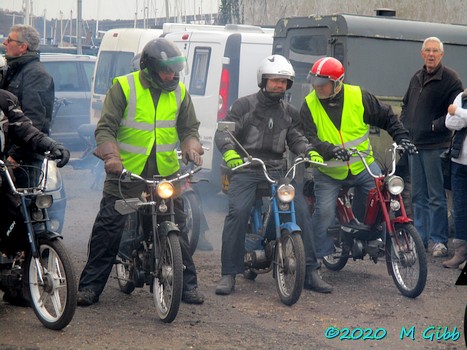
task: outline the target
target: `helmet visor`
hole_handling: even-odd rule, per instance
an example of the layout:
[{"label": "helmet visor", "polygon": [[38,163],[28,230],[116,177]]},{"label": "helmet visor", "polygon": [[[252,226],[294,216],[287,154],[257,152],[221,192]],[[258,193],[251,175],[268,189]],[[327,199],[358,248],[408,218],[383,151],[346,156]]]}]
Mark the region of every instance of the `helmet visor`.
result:
[{"label": "helmet visor", "polygon": [[176,73],[180,72],[185,69],[186,63],[186,57],[184,56],[175,56],[177,57],[166,58],[168,59],[159,61],[160,65],[160,69],[164,72],[168,73],[172,73],[172,72]]},{"label": "helmet visor", "polygon": [[308,80],[306,81],[315,86],[322,86],[326,84],[330,81],[330,78],[327,76],[316,75],[310,72],[308,75],[307,79]]}]

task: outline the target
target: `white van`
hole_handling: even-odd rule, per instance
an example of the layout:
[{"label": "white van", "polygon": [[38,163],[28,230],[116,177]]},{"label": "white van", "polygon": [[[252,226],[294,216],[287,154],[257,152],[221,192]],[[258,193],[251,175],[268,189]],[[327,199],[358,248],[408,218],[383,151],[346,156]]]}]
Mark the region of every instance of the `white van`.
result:
[{"label": "white van", "polygon": [[221,156],[214,144],[214,136],[218,120],[223,119],[232,103],[240,97],[254,93],[258,90],[256,75],[257,69],[261,61],[272,53],[273,30],[249,25],[206,26],[186,25],[178,25],[171,24],[164,27],[164,37],[176,43],[182,51],[186,55],[189,67],[188,74],[184,76],[183,80],[192,98],[197,116],[201,123],[199,131],[203,145],[208,148],[203,157],[203,166],[208,172],[211,183],[220,188],[220,172]]},{"label": "white van", "polygon": [[130,63],[134,55],[141,52],[147,42],[159,36],[167,38],[177,44],[187,58],[188,68],[181,77],[191,95],[197,116],[201,123],[199,131],[203,145],[207,148],[203,157],[203,165],[212,183],[220,186],[220,171],[221,157],[214,144],[214,135],[217,125],[217,120],[224,118],[230,106],[237,98],[254,93],[258,90],[256,74],[259,63],[272,53],[273,34],[275,30],[246,25],[228,25],[224,26],[166,23],[162,30],[154,29],[116,29],[108,31],[104,36],[99,50],[93,83],[91,105],[91,123],[97,123],[102,109],[102,103],[114,77],[130,73]]},{"label": "white van", "polygon": [[101,114],[102,104],[106,94],[112,83],[114,77],[130,73],[130,64],[133,58],[137,53],[141,52],[147,42],[162,35],[162,29],[122,28],[120,29],[113,29],[106,32],[101,42],[97,58],[93,79],[91,95],[91,124],[96,124],[99,119]]}]

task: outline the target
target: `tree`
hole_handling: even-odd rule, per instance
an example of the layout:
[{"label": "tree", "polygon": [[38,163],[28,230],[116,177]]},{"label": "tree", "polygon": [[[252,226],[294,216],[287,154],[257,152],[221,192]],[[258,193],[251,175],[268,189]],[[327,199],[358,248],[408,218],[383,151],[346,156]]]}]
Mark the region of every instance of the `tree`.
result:
[{"label": "tree", "polygon": [[[239,4],[239,0],[221,0],[221,3],[219,7],[218,24],[222,25],[235,23],[238,24],[243,24],[244,22],[243,14],[244,10],[243,5],[243,0]],[[242,9],[242,16],[240,16],[240,9]]]}]

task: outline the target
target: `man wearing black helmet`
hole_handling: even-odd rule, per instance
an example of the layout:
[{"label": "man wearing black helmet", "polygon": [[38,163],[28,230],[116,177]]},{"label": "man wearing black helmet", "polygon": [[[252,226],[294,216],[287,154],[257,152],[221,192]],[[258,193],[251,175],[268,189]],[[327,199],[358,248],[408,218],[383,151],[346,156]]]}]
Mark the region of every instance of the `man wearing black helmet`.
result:
[{"label": "man wearing black helmet", "polygon": [[[126,183],[120,184],[121,192],[117,179],[124,168],[147,179],[155,175],[169,176],[179,171],[179,163],[175,149],[180,142],[183,159],[192,161],[199,166],[202,162],[203,150],[199,141],[198,129],[199,125],[190,96],[185,87],[179,80],[179,73],[184,69],[186,59],[175,45],[166,39],[158,38],[149,42],[142,51],[140,63],[141,70],[116,78],[104,101],[101,117],[97,125],[95,133],[97,147],[94,154],[104,161],[106,176],[100,208],[93,227],[89,245],[88,261],[80,277],[78,296],[78,305],[87,306],[96,303],[105,286],[117,254],[126,218],[114,209],[114,203],[122,194],[126,197],[139,197],[145,187]],[[175,199],[176,222],[180,229],[181,245],[184,268],[182,301],[194,304],[204,303],[204,298],[198,290],[196,270],[189,250],[182,199]],[[156,125],[149,129],[144,125]]]}]

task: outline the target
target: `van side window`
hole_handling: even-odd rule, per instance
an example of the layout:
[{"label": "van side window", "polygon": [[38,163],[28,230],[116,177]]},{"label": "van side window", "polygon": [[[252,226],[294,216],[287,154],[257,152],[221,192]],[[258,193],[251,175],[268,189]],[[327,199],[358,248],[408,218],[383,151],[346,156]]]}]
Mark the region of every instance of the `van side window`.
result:
[{"label": "van side window", "polygon": [[333,57],[335,57],[337,59],[344,65],[344,46],[342,43],[338,43],[334,45],[333,50],[334,52]]},{"label": "van side window", "polygon": [[318,56],[322,56],[326,55],[327,43],[326,36],[322,35],[298,35],[291,38],[290,46],[291,50],[301,54],[311,55]]},{"label": "van side window", "polygon": [[193,61],[192,72],[190,82],[189,93],[192,95],[204,95],[206,90],[206,86],[208,70],[211,52],[211,48],[207,47],[197,47],[194,52]]},{"label": "van side window", "polygon": [[133,52],[112,52],[101,52],[98,63],[97,62],[97,67],[94,85],[94,93],[102,94],[106,94],[108,90],[112,84],[112,80],[117,76],[128,74],[130,71],[130,63],[134,56]]}]

